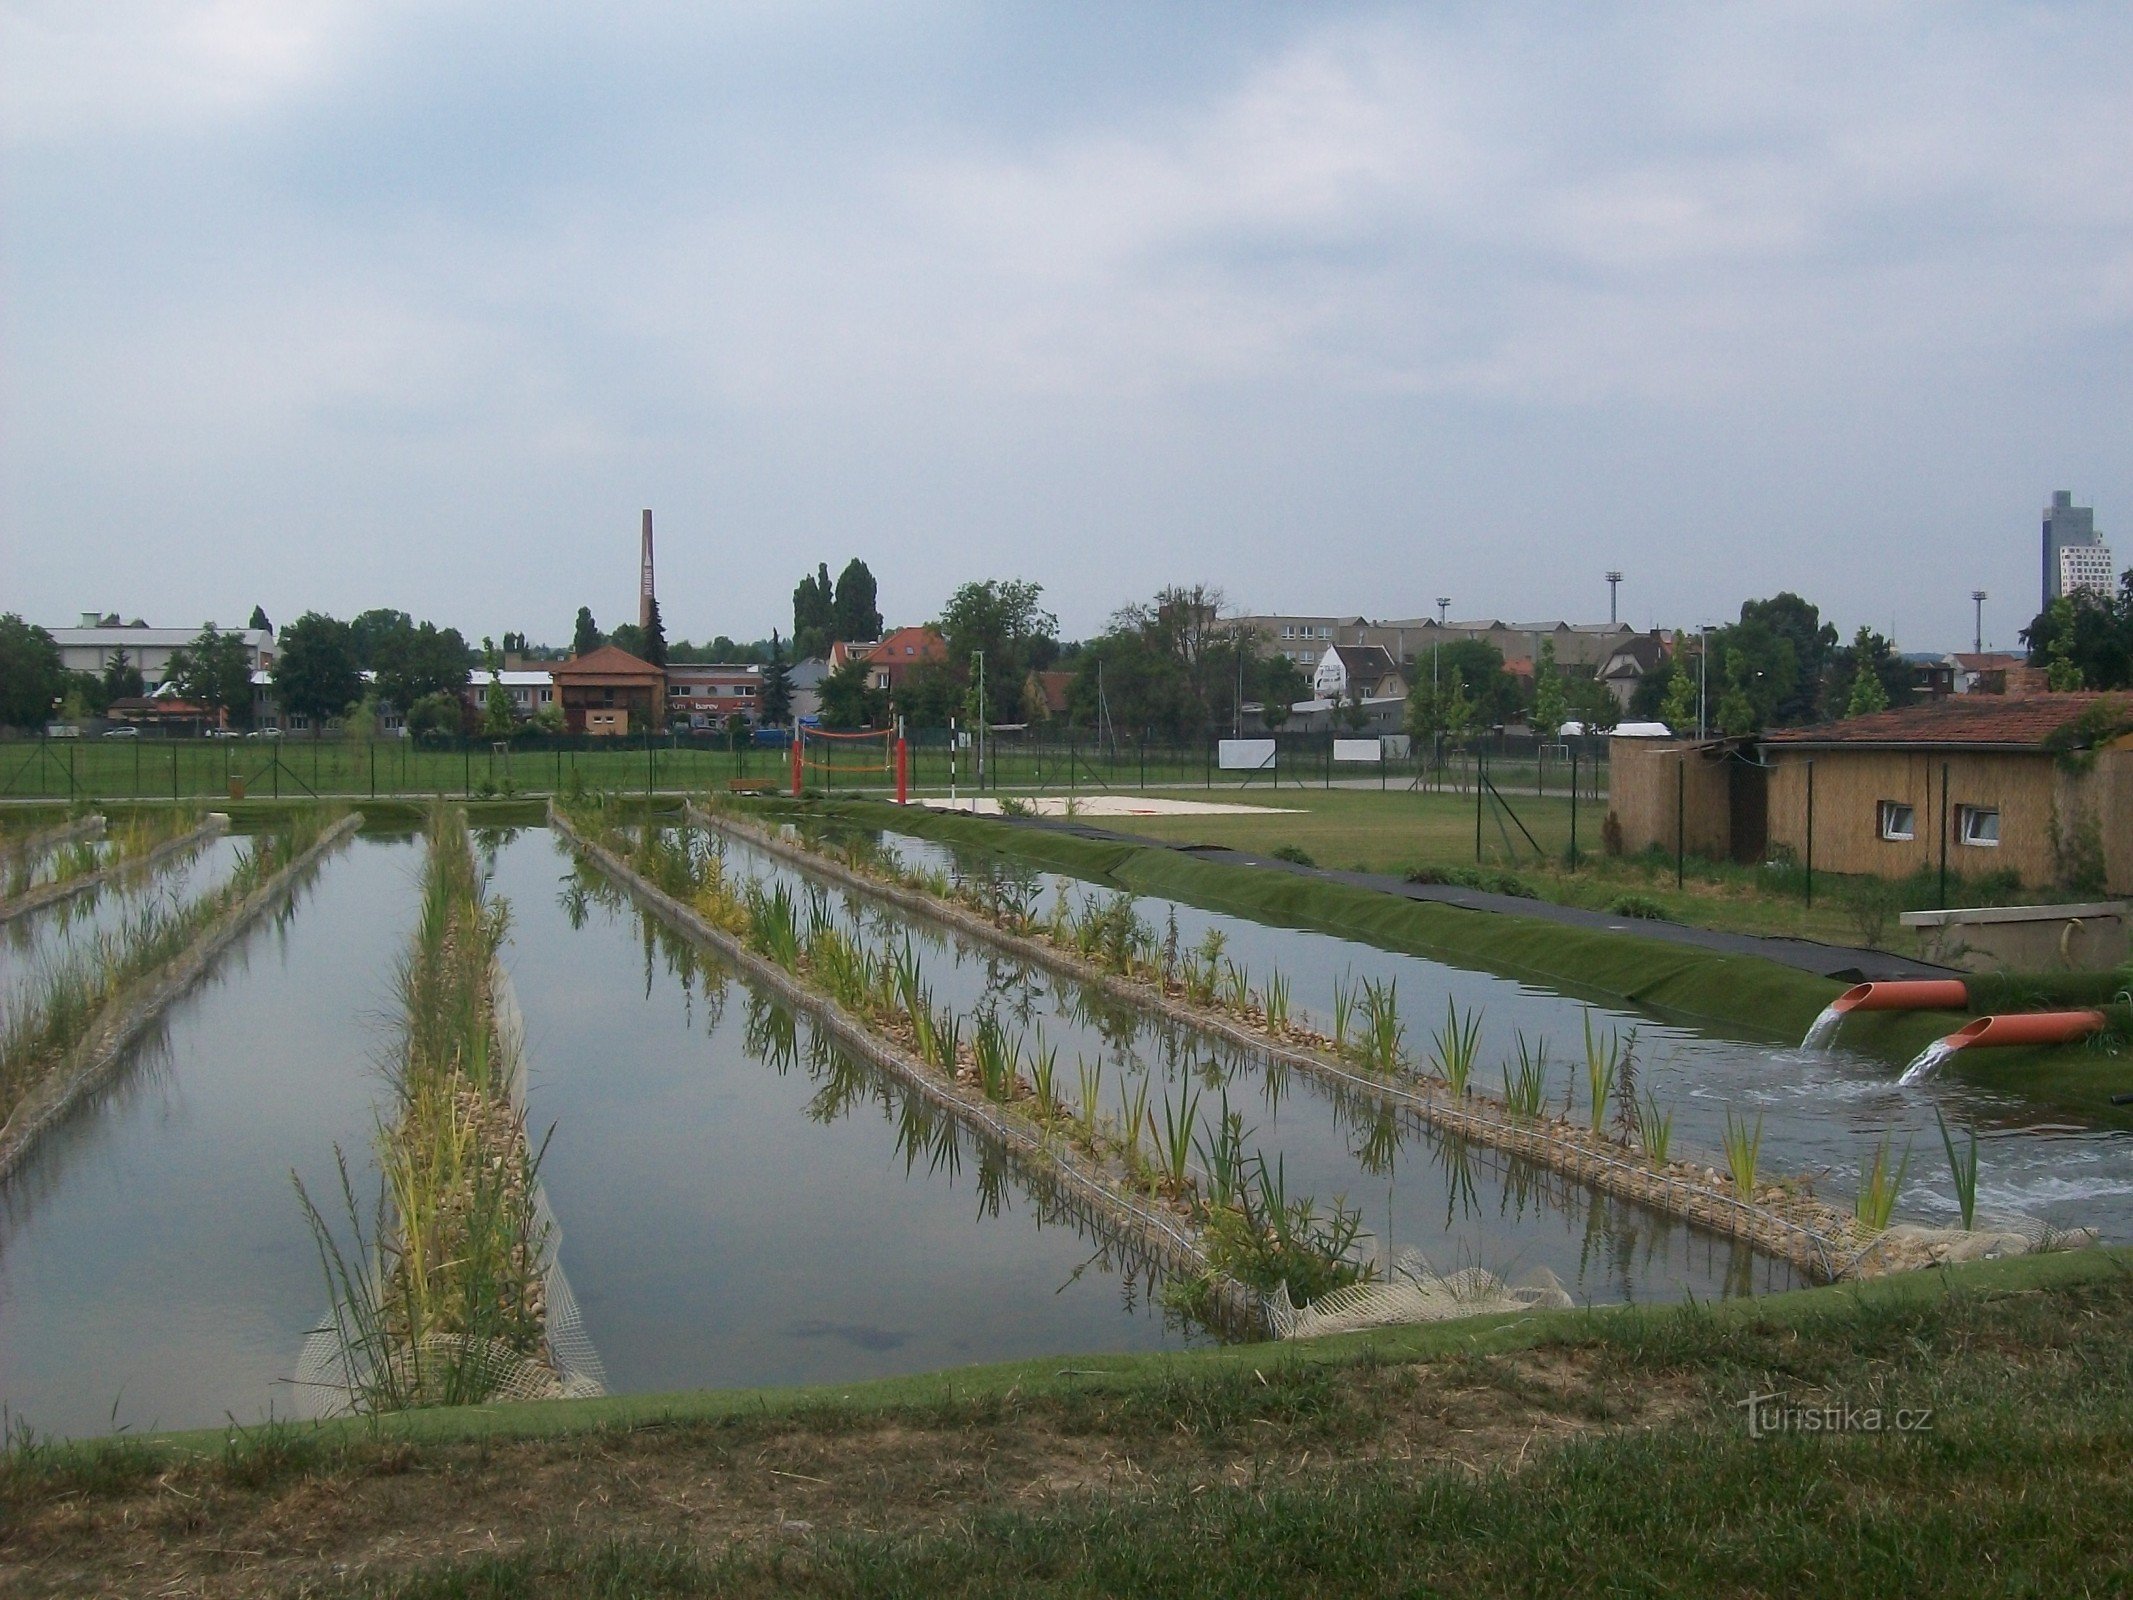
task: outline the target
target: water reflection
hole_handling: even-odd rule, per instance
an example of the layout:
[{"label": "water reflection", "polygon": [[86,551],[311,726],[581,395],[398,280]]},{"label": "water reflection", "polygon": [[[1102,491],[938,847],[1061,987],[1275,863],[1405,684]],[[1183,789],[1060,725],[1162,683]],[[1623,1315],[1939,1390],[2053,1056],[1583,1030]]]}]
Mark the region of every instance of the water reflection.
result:
[{"label": "water reflection", "polygon": [[[1531,1170],[1513,1173],[1506,1158],[1460,1140],[1452,1145],[1411,1111],[1397,1110],[1364,1088],[1327,1080],[1241,1044],[1132,1007],[1100,988],[1022,961],[868,897],[856,908],[840,893],[833,902],[849,909],[842,930],[852,936],[911,940],[929,953],[925,977],[936,996],[966,1013],[1010,1015],[1027,1037],[1041,1036],[1085,1085],[1094,1076],[1104,1113],[1122,1127],[1175,1115],[1196,1096],[1197,1144],[1208,1144],[1237,1103],[1252,1107],[1250,1142],[1300,1195],[1311,1195],[1322,1208],[1364,1206],[1370,1215],[1365,1245],[1387,1263],[1407,1247],[1431,1260],[1462,1259],[1497,1270],[1523,1263],[1545,1266],[1587,1298],[1646,1298],[1722,1294],[1740,1275],[1683,1224],[1631,1204],[1606,1202],[1574,1182],[1541,1185]],[[739,841],[729,841],[727,870],[804,894],[805,876]],[[1789,1287],[1800,1280],[1789,1265],[1761,1261],[1756,1274],[1763,1287]],[[1431,1159],[1419,1163],[1399,1158],[1409,1140],[1423,1139]],[[1594,1252],[1592,1236],[1617,1240],[1607,1252]]]},{"label": "water reflection", "polygon": [[[1846,1051],[1808,1052],[1787,1044],[1744,1040],[1323,932],[1262,923],[1152,896],[1138,900],[1140,915],[1158,925],[1174,920],[1186,945],[1216,930],[1241,968],[1286,974],[1294,985],[1293,1014],[1326,1030],[1336,984],[1352,988],[1364,977],[1398,985],[1409,1017],[1441,1017],[1446,1000],[1481,1017],[1486,1036],[1480,1060],[1515,1061],[1517,1044],[1577,1041],[1588,1013],[1598,1026],[1637,1032],[1636,1093],[1675,1115],[1677,1149],[1716,1163],[1725,1111],[1765,1116],[1765,1161],[1774,1171],[1833,1177],[1835,1192],[1849,1193],[1863,1160],[1884,1140],[1919,1151],[1898,1207],[1899,1217],[1946,1224],[1958,1212],[1954,1189],[1938,1153],[1937,1112],[1956,1130],[1976,1129],[1982,1146],[1979,1213],[2020,1212],[2060,1226],[2097,1226],[2107,1239],[2133,1239],[2133,1133],[2072,1124],[2018,1097],[1943,1078],[1899,1088],[1892,1064]],[[832,829],[833,844],[978,885],[997,875],[1013,879],[1018,903],[1033,877],[1040,889],[1031,914],[1042,920],[1060,900],[1112,893],[1108,887],[893,832],[867,835],[856,844]],[[1554,1056],[1549,1103],[1574,1101],[1583,1064]]]}]

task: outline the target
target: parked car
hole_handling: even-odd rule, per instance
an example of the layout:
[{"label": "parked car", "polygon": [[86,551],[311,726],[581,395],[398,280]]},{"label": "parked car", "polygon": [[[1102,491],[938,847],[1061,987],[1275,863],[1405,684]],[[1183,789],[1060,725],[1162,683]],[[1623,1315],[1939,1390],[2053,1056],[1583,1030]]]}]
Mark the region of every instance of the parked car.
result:
[{"label": "parked car", "polygon": [[244,736],[249,739],[279,739],[283,736],[281,728],[269,726],[252,730]]},{"label": "parked car", "polygon": [[126,739],[136,739],[140,737],[140,730],[137,726],[123,725],[109,728],[103,731],[102,737],[109,739],[119,738]]},{"label": "parked car", "polygon": [[204,732],[204,737],[209,739],[230,740],[240,739],[242,736],[238,730],[229,727],[215,726],[207,728]]}]

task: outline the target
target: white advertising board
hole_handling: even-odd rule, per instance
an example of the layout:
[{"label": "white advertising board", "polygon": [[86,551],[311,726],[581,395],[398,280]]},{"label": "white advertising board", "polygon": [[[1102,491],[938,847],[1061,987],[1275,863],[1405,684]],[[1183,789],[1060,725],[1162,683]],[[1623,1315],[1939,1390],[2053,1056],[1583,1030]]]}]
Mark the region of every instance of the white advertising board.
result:
[{"label": "white advertising board", "polygon": [[1273,769],[1276,764],[1276,742],[1272,739],[1222,739],[1218,747],[1218,766],[1223,770],[1260,771]]},{"label": "white advertising board", "polygon": [[1344,739],[1336,738],[1333,745],[1333,760],[1337,763],[1379,763],[1382,759],[1382,743],[1378,738],[1358,739]]}]

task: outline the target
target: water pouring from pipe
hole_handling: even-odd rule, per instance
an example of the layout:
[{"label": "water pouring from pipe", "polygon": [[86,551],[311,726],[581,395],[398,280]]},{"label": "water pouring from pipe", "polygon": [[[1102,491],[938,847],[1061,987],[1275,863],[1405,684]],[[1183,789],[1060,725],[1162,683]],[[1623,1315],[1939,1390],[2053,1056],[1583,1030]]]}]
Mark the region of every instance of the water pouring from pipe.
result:
[{"label": "water pouring from pipe", "polygon": [[1964,1010],[1970,1005],[1969,990],[1961,979],[1903,980],[1860,983],[1849,988],[1819,1014],[1802,1040],[1803,1050],[1820,1051],[1828,1048],[1845,1018],[1854,1011],[1939,1009]]},{"label": "water pouring from pipe", "polygon": [[1948,1058],[1961,1049],[2051,1045],[2075,1042],[2104,1029],[2108,1019],[2103,1011],[2080,1010],[2002,1014],[1979,1018],[1928,1046],[1907,1067],[1898,1080],[1903,1086],[1920,1082],[1936,1074]]}]

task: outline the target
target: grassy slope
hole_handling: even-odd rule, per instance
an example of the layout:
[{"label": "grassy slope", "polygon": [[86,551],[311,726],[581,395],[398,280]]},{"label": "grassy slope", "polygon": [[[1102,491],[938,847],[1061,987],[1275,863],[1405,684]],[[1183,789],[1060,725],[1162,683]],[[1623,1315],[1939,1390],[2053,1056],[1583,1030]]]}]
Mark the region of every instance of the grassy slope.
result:
[{"label": "grassy slope", "polygon": [[[1537,982],[1594,999],[1626,1001],[1665,1015],[1787,1043],[1794,1042],[1843,985],[1757,958],[1722,955],[1624,934],[1568,928],[1534,919],[1476,912],[1278,872],[1243,869],[1164,849],[1101,841],[985,819],[842,802],[831,809],[854,820],[981,848],[1139,893],[1161,895],[1278,924],[1322,929],[1396,950]],[[2094,1122],[2133,1124],[2133,1112],[2109,1105],[2108,1094],[2133,1086],[2125,1057],[2079,1048],[2049,1052],[1998,1050],[1960,1058],[1948,1069],[1973,1082],[2054,1104]],[[1846,1045],[1904,1062],[1961,1020],[1944,1013],[1877,1013],[1847,1022]]]},{"label": "grassy slope", "polygon": [[[2067,1593],[2111,1591],[2133,1550],[2133,1260],[2095,1250],[1707,1307],[1570,1311],[1300,1344],[1004,1367],[827,1390],[673,1397],[418,1415],[380,1424],[15,1451],[0,1472],[0,1584],[17,1593],[150,1592],[182,1573],[225,1594],[474,1595],[766,1593],[1238,1593],[1571,1593],[1603,1576],[1635,1593]],[[1932,1408],[1930,1432],[1749,1440],[1738,1401],[1775,1390],[1802,1407]]]}]

